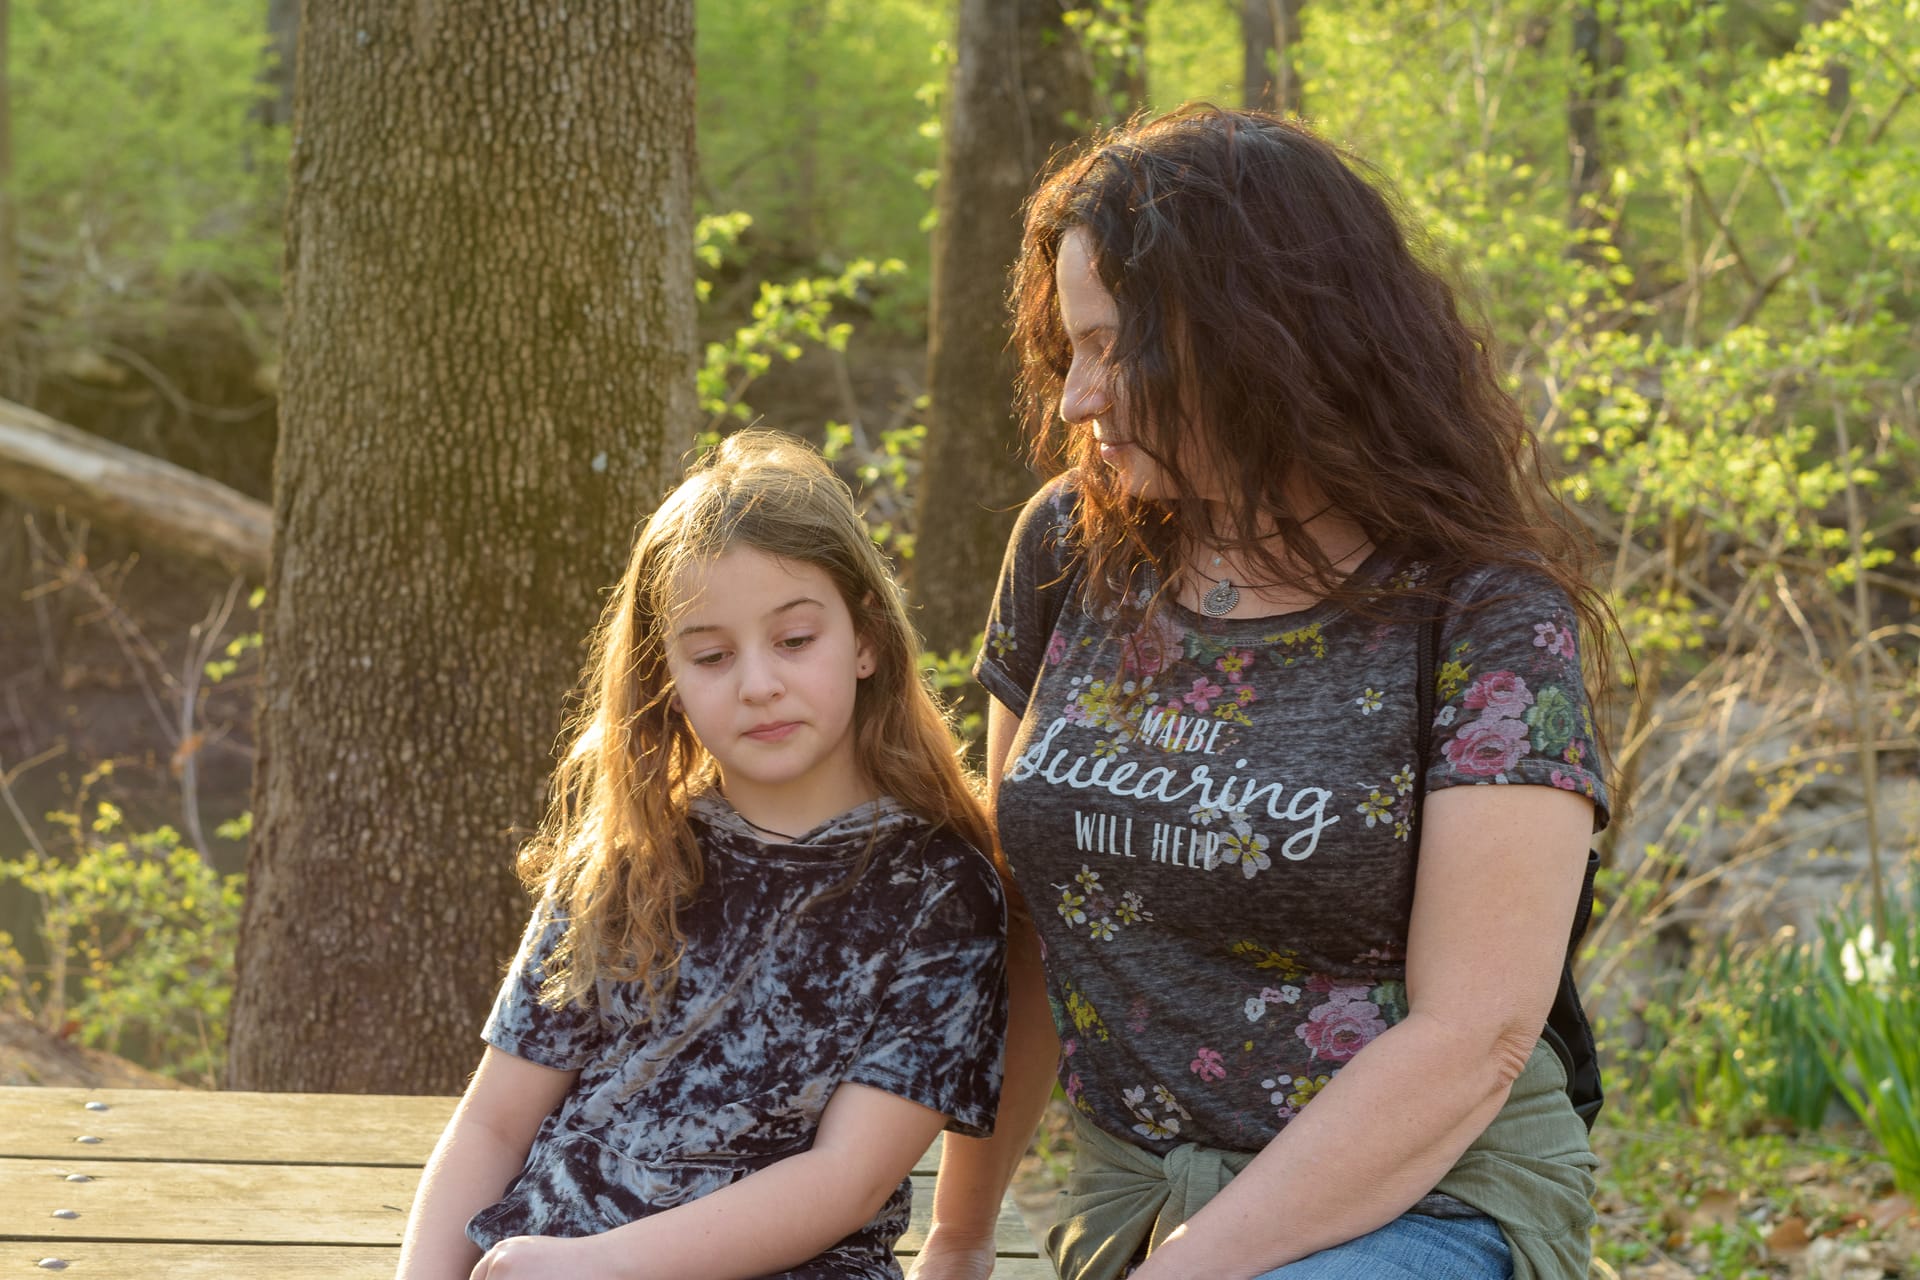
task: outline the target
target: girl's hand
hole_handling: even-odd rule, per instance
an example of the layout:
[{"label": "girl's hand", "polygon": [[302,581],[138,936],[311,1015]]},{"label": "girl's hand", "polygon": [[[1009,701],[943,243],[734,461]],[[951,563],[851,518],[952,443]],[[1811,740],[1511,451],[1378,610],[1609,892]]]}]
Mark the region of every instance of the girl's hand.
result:
[{"label": "girl's hand", "polygon": [[470,1274],[469,1280],[621,1280],[620,1272],[605,1258],[600,1237],[569,1238],[521,1236],[503,1240],[488,1250]]}]

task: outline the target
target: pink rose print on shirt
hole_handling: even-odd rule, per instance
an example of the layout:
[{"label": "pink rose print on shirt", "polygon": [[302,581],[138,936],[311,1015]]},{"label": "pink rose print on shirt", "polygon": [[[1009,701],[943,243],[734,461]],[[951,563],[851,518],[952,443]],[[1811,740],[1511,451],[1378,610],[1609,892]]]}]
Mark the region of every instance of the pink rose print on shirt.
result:
[{"label": "pink rose print on shirt", "polygon": [[1325,996],[1331,1004],[1338,1004],[1365,1001],[1371,989],[1366,983],[1340,982],[1329,975],[1315,974],[1306,981],[1305,988],[1311,994]]},{"label": "pink rose print on shirt", "polygon": [[1296,1033],[1308,1046],[1313,1057],[1337,1061],[1349,1060],[1387,1028],[1377,1005],[1370,1001],[1349,1000],[1316,1006],[1306,1020],[1296,1028]]},{"label": "pink rose print on shirt", "polygon": [[1562,628],[1553,621],[1534,624],[1535,635],[1534,646],[1543,648],[1548,652],[1571,660],[1576,658],[1575,633],[1572,628]]},{"label": "pink rose print on shirt", "polygon": [[1485,674],[1478,678],[1465,694],[1464,705],[1470,709],[1482,709],[1484,718],[1501,719],[1521,716],[1534,701],[1534,696],[1521,677],[1510,671],[1501,670]]},{"label": "pink rose print on shirt", "polygon": [[1195,679],[1191,691],[1182,699],[1194,710],[1204,712],[1210,708],[1213,699],[1219,698],[1223,690],[1221,685],[1211,683],[1204,675]]},{"label": "pink rose print on shirt", "polygon": [[1527,753],[1529,729],[1523,720],[1499,719],[1484,716],[1461,728],[1453,739],[1445,745],[1444,751],[1451,764],[1462,773],[1477,776],[1491,777],[1510,770]]},{"label": "pink rose print on shirt", "polygon": [[1156,617],[1122,640],[1121,666],[1123,674],[1138,677],[1154,676],[1181,657],[1182,638],[1171,622],[1163,617]]},{"label": "pink rose print on shirt", "polygon": [[1050,639],[1045,655],[1045,665],[1056,666],[1061,662],[1067,653],[1068,643],[1064,635],[1056,632]]},{"label": "pink rose print on shirt", "polygon": [[1227,1074],[1222,1055],[1216,1050],[1204,1046],[1197,1049],[1196,1057],[1190,1065],[1190,1070],[1204,1080],[1224,1080]]}]

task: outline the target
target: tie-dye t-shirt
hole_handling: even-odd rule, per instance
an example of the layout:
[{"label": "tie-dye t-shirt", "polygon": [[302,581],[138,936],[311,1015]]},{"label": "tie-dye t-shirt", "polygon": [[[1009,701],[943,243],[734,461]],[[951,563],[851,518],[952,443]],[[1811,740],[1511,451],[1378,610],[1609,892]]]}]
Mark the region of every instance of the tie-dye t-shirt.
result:
[{"label": "tie-dye t-shirt", "polygon": [[[1003,899],[991,862],[969,845],[885,800],[863,806],[788,844],[763,844],[723,800],[709,793],[693,805],[694,826],[705,858],[705,883],[678,919],[687,941],[674,994],[657,1021],[649,1019],[638,984],[600,983],[596,1009],[543,1006],[538,993],[563,927],[552,911],[537,909],[482,1035],[489,1045],[532,1062],[580,1073],[574,1088],[540,1126],[524,1167],[500,1200],[471,1219],[466,1234],[483,1250],[512,1235],[593,1235],[709,1194],[810,1145],[834,1088],[849,1081],[883,1090],[945,1114],[953,1131],[977,1137],[990,1133],[998,1098],[1006,1010]],[[905,1180],[870,1223],[813,1261],[783,1274],[810,1280],[899,1277],[892,1247],[908,1225],[911,1187]],[[880,841],[862,875],[846,882],[877,826]]]},{"label": "tie-dye t-shirt", "polygon": [[[1008,552],[976,677],[1021,720],[1000,786],[996,817],[1002,846],[1039,929],[1063,1052],[1061,1079],[1070,1101],[1106,1132],[1161,1155],[1182,1143],[1258,1151],[1365,1045],[1407,1014],[1404,963],[1414,880],[1411,827],[1417,740],[1418,623],[1382,623],[1328,602],[1279,618],[1212,619],[1168,603],[1143,632],[1093,614],[1083,599],[1069,533],[1075,497],[1070,475],[1046,486],[1025,509]],[[1517,782],[1565,788],[1593,798],[1604,822],[1571,606],[1564,594],[1542,575],[1474,570],[1454,580],[1441,635],[1428,788]],[[1388,589],[1422,580],[1425,568],[1381,550],[1356,572]]]}]

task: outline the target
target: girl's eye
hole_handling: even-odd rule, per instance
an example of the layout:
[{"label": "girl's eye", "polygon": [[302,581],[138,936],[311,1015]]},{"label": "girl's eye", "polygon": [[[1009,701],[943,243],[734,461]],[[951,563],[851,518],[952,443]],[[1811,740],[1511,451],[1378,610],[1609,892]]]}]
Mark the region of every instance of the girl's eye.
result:
[{"label": "girl's eye", "polygon": [[711,651],[695,655],[691,660],[694,665],[707,666],[715,666],[725,659],[726,655],[725,651]]},{"label": "girl's eye", "polygon": [[778,642],[780,647],[791,650],[803,648],[813,640],[814,636],[807,634],[786,637]]}]

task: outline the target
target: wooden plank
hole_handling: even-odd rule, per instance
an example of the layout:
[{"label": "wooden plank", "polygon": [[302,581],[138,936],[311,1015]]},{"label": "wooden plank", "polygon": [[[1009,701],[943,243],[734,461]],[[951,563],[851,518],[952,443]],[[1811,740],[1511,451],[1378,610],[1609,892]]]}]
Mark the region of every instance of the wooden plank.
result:
[{"label": "wooden plank", "polygon": [[[406,1168],[167,1163],[158,1161],[88,1162],[0,1159],[0,1204],[7,1206],[0,1230],[7,1239],[45,1242],[96,1240],[398,1246],[419,1172]],[[91,1179],[83,1184],[64,1180],[75,1171]]]},{"label": "wooden plank", "polygon": [[[259,1245],[196,1246],[85,1242],[30,1246],[0,1245],[0,1277],[89,1277],[98,1280],[133,1280],[151,1277],[169,1280],[351,1280],[391,1280],[398,1262],[398,1248],[298,1247]],[[41,1266],[42,1261],[65,1263],[56,1270]]]},{"label": "wooden plank", "polygon": [[[163,1277],[167,1280],[232,1280],[271,1277],[275,1280],[390,1280],[398,1260],[397,1248],[301,1247],[254,1245],[193,1246],[77,1242],[58,1246],[57,1252],[49,1253],[30,1247],[0,1246],[0,1277],[78,1276],[99,1280]],[[993,1270],[994,1280],[1058,1280],[1046,1259],[1002,1259]],[[57,1272],[38,1267],[40,1260],[52,1258],[67,1263]]]},{"label": "wooden plank", "polygon": [[[94,1089],[0,1087],[0,1156],[67,1159],[201,1161],[282,1164],[321,1163],[419,1167],[423,1165],[453,1109],[455,1098]],[[82,1144],[82,1136],[101,1140]]]},{"label": "wooden plank", "polygon": [[[152,1160],[284,1164],[423,1165],[452,1111],[457,1098],[274,1093],[72,1089],[0,1086],[0,1157],[108,1160]],[[927,1174],[936,1173],[941,1145],[938,1136],[912,1171]],[[82,1136],[98,1137],[99,1143],[80,1144]]]},{"label": "wooden plank", "polygon": [[[118,1162],[0,1159],[0,1205],[6,1205],[0,1240],[53,1243],[90,1240],[302,1245],[398,1245],[418,1177],[416,1170],[357,1166],[288,1166],[127,1161]],[[1038,1256],[1036,1247],[1011,1201],[1003,1198],[995,1235],[1006,1256]],[[915,1176],[912,1223],[898,1248],[914,1253],[924,1241],[931,1215],[932,1178]],[[67,1182],[74,1172],[91,1180]]]}]

